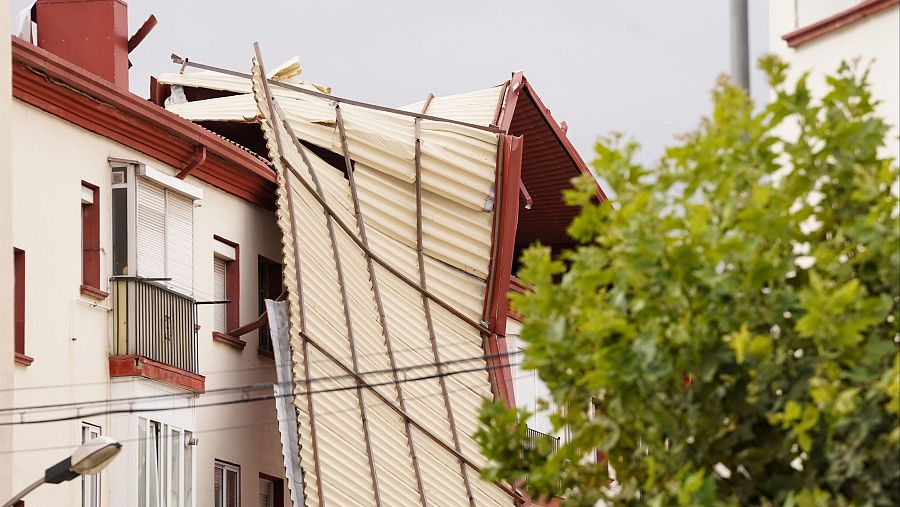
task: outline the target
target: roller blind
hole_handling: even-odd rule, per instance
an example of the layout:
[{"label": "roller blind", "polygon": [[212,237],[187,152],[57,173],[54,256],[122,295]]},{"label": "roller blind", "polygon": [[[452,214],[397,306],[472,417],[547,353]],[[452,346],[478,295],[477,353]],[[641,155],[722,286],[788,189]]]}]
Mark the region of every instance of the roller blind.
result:
[{"label": "roller blind", "polygon": [[[217,301],[222,301],[226,299],[226,261],[218,257],[214,257],[214,291],[213,298]],[[226,324],[226,304],[214,304],[214,325],[213,330],[223,333],[227,333]]]},{"label": "roller blind", "polygon": [[137,178],[137,216],[136,225],[137,251],[137,275],[148,278],[171,278],[167,285],[177,291],[188,295],[192,294],[193,262],[193,202],[191,198],[168,189],[145,178]]}]

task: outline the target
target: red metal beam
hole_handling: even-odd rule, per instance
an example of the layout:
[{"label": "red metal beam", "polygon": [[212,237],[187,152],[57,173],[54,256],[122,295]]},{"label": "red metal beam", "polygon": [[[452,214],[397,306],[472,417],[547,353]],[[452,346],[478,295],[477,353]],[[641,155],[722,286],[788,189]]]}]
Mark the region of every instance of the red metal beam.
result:
[{"label": "red metal beam", "polygon": [[823,36],[859,21],[866,17],[877,13],[890,7],[900,4],[900,0],[866,0],[850,8],[817,22],[786,34],[781,38],[786,41],[788,46],[793,48]]}]

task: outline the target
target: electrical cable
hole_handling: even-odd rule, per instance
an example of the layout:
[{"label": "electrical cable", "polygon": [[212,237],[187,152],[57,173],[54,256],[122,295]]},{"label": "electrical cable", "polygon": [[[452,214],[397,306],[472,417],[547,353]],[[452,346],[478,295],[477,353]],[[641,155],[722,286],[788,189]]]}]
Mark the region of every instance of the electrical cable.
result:
[{"label": "electrical cable", "polygon": [[[178,428],[189,432],[193,435],[250,428],[275,424],[285,421],[294,421],[294,418],[282,419],[277,419],[238,425],[231,425],[215,428],[211,428],[200,430],[187,430],[183,428]],[[71,449],[72,445],[51,446],[36,448],[16,449],[0,451],[0,455],[33,452],[41,452],[55,450]],[[339,409],[317,412],[317,417],[351,412],[359,410],[357,406],[353,406],[349,408]],[[444,396],[439,392],[406,397],[406,401],[418,401],[430,398]],[[448,392],[458,392],[477,387],[482,384],[464,384],[460,387],[448,390]],[[116,439],[121,443],[137,442],[141,440],[139,437],[126,439]],[[531,373],[526,373],[512,378],[513,381],[527,378],[531,376]]]},{"label": "electrical cable", "polygon": [[[7,413],[15,413],[21,415],[28,412],[54,411],[67,408],[86,408],[93,405],[102,404],[113,404],[130,403],[154,399],[181,397],[186,395],[182,393],[167,393],[160,394],[110,399],[101,399],[97,400],[17,407],[0,408],[0,414]],[[350,374],[333,375],[321,377],[310,378],[308,382],[334,381],[368,375],[390,374],[410,371],[432,367],[436,368],[447,365],[497,358],[503,356],[509,356],[519,354],[519,352],[500,354],[476,356],[439,362],[418,364],[397,368],[357,372]],[[245,393],[262,389],[267,389],[274,385],[282,385],[283,384],[269,382],[254,384],[214,389],[206,391],[200,395],[227,393],[237,391]],[[294,382],[285,382],[283,385],[288,385]]]}]

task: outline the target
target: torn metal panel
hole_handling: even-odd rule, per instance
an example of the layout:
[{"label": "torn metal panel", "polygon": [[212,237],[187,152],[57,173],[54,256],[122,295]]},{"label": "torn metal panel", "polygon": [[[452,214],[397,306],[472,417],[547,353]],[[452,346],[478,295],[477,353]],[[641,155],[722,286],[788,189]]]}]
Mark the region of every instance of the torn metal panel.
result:
[{"label": "torn metal panel", "polygon": [[[478,325],[484,302],[492,218],[482,207],[494,182],[498,136],[480,130],[421,120],[422,240],[405,224],[416,223],[414,119],[342,104],[345,137],[340,135],[334,105],[318,97],[293,97],[267,87],[260,65],[254,64],[253,91],[256,111],[249,114],[259,117],[278,176],[277,220],[283,235],[284,278],[290,307],[290,341],[294,381],[306,388],[294,390],[306,505],[355,505],[510,506],[520,497],[507,486],[482,482],[479,477],[484,460],[472,438],[482,397],[491,396]],[[350,155],[355,168],[358,202],[343,172],[303,148],[297,139]],[[442,369],[435,359],[469,358],[475,361]],[[403,202],[394,221],[378,210],[396,201]],[[400,391],[393,384],[394,368],[406,370]],[[427,284],[428,294],[417,283],[420,264]],[[432,314],[433,342],[427,326],[426,304]],[[380,194],[375,180],[395,190]],[[492,116],[497,103],[491,103],[485,116]],[[336,387],[350,388],[333,392],[321,392]],[[440,215],[450,208],[446,222]],[[376,299],[374,281],[380,286]],[[464,228],[465,236],[452,227]],[[364,228],[368,239],[360,240]]]},{"label": "torn metal panel", "polygon": [[304,505],[302,475],[299,459],[299,448],[296,411],[290,394],[293,390],[293,377],[291,373],[291,352],[289,342],[289,303],[272,301],[267,299],[265,303],[276,366],[276,383],[274,387],[275,401],[285,469],[292,507],[300,507]]}]

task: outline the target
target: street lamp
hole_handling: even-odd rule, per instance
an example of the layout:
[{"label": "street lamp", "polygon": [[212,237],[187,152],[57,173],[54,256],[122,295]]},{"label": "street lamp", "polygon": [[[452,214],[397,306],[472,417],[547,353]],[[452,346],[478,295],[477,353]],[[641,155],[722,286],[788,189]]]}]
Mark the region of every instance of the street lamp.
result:
[{"label": "street lamp", "polygon": [[122,444],[110,437],[100,436],[83,444],[69,457],[52,466],[45,471],[45,475],[30,485],[3,505],[3,507],[11,507],[29,493],[44,483],[56,484],[71,480],[81,475],[95,474],[107,466],[121,450]]}]

